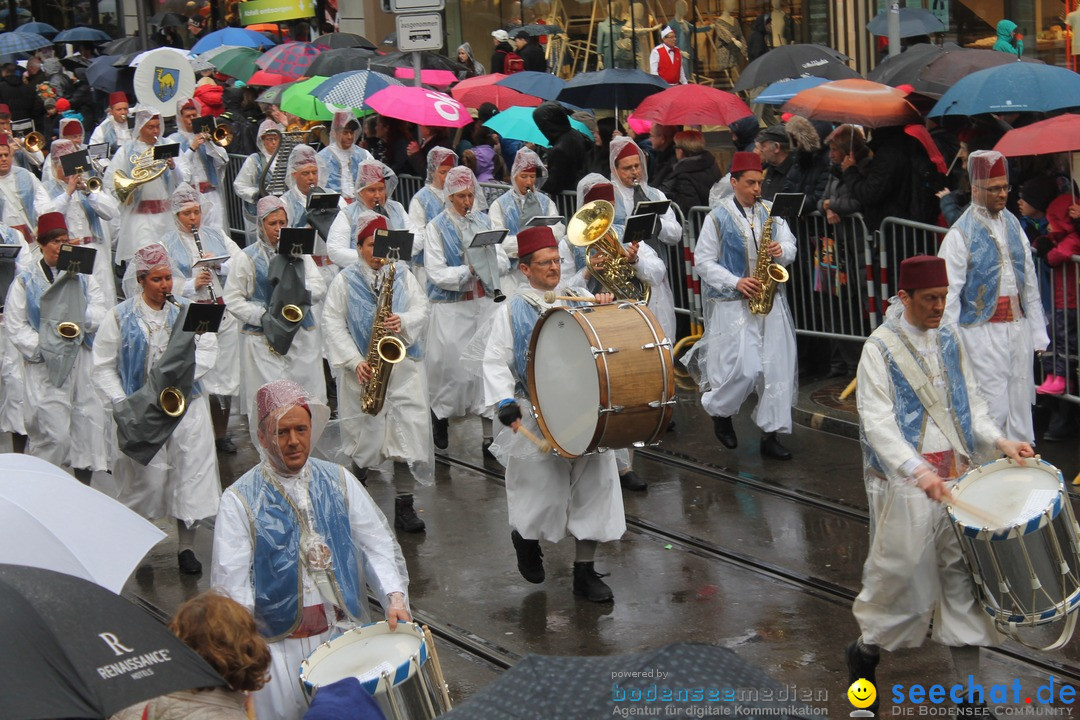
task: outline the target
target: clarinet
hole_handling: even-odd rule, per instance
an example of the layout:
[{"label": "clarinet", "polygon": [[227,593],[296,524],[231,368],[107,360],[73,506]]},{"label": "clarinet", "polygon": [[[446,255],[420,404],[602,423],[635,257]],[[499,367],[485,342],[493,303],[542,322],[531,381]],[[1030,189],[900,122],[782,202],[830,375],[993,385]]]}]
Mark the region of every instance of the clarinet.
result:
[{"label": "clarinet", "polygon": [[[203,258],[204,252],[197,226],[193,225],[191,230],[199,257]],[[211,302],[211,304],[215,304],[218,302],[216,294],[213,287],[213,277],[208,285]],[[207,268],[211,273],[213,275],[213,271],[208,266]]]}]

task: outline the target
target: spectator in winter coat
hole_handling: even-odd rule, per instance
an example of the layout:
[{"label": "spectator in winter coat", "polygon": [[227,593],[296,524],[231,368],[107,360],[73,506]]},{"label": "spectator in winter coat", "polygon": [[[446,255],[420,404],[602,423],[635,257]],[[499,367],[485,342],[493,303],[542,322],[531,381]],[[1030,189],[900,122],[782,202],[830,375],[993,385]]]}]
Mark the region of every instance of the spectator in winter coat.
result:
[{"label": "spectator in winter coat", "polygon": [[871,231],[877,230],[884,218],[891,216],[904,218],[910,214],[911,198],[911,153],[922,150],[914,147],[910,138],[904,134],[903,127],[885,127],[876,129],[869,144],[873,156],[863,172],[858,168],[856,158],[850,153],[844,158],[841,165],[844,185],[854,198],[862,205],[867,228]]},{"label": "spectator in winter coat", "polygon": [[591,151],[591,143],[584,135],[570,126],[569,119],[570,111],[556,102],[546,101],[533,110],[533,120],[550,144],[546,158],[548,177],[543,188],[548,195],[555,197],[564,190],[576,190],[578,180],[586,174],[586,163]]},{"label": "spectator in winter coat", "polygon": [[516,53],[524,60],[524,71],[547,72],[547,63],[543,48],[539,42],[539,38],[531,35],[526,30],[519,30],[515,36]]},{"label": "spectator in winter coat", "polygon": [[649,138],[651,150],[647,152],[649,178],[654,187],[660,187],[671,173],[676,161],[674,138],[677,128],[673,126],[653,123],[649,131]]},{"label": "spectator in winter coat", "polygon": [[826,217],[827,223],[834,225],[840,223],[842,217],[853,215],[862,211],[862,205],[843,182],[841,164],[847,155],[853,155],[856,161],[856,167],[862,174],[866,172],[871,158],[871,154],[861,130],[851,125],[841,125],[826,139],[831,165],[824,191],[817,205],[817,209]]},{"label": "spectator in winter coat", "polygon": [[1049,204],[1046,211],[1050,233],[1036,240],[1035,254],[1052,268],[1053,316],[1050,326],[1053,336],[1050,352],[1044,354],[1042,361],[1045,380],[1037,389],[1038,394],[1058,395],[1076,391],[1076,362],[1068,359],[1076,357],[1078,340],[1075,330],[1077,326],[1077,264],[1071,261],[1071,256],[1080,255],[1080,233],[1075,222],[1080,216],[1080,205],[1076,205],[1071,194],[1067,193],[1059,196]]},{"label": "spectator in winter coat", "polygon": [[486,74],[484,66],[475,59],[470,43],[466,42],[457,47],[457,60],[467,68],[467,71],[459,74],[459,80]]},{"label": "spectator in winter coat", "polygon": [[490,63],[491,73],[504,73],[506,56],[510,53],[514,53],[514,48],[510,45],[508,32],[499,28],[491,33],[494,40],[494,48]]},{"label": "spectator in winter coat", "polygon": [[225,109],[223,98],[224,89],[216,84],[212,78],[202,78],[196,85],[194,92],[194,99],[201,103],[203,116],[211,115],[216,117],[224,113]]},{"label": "spectator in winter coat", "polygon": [[700,131],[692,130],[675,133],[674,140],[676,162],[660,189],[678,206],[686,217],[692,207],[708,205],[710,189],[720,178],[723,174],[711,152],[706,149],[704,136]]},{"label": "spectator in winter coat", "polygon": [[10,109],[12,120],[17,121],[29,119],[34,120],[36,126],[40,126],[44,115],[44,106],[42,100],[33,87],[23,82],[18,70],[18,66],[13,63],[5,63],[0,69],[0,104],[6,104]]},{"label": "spectator in winter coat", "polygon": [[1023,35],[1018,32],[1018,27],[1016,23],[1007,19],[1003,19],[998,22],[996,29],[997,38],[992,48],[994,50],[1008,53],[1022,57],[1024,47],[1023,42]]}]

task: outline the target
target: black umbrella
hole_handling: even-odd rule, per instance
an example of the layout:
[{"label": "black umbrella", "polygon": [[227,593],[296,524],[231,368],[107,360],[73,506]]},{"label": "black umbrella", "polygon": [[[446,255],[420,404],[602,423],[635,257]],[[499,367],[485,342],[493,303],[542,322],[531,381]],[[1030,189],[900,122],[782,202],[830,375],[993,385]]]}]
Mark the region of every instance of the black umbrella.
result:
[{"label": "black umbrella", "polygon": [[742,91],[761,86],[765,86],[783,79],[793,79],[810,75],[834,80],[861,77],[858,73],[846,64],[848,57],[836,50],[819,44],[794,44],[775,48],[748,64],[740,76],[734,87],[734,91]]},{"label": "black umbrella", "polygon": [[339,48],[325,51],[319,54],[310,65],[306,73],[309,77],[317,75],[328,77],[339,73],[367,69],[374,58],[380,57],[377,53],[371,50],[359,48]]},{"label": "black umbrella", "polygon": [[120,55],[139,52],[160,47],[160,43],[148,38],[148,44],[146,47],[138,36],[129,36],[106,43],[102,47],[102,53],[106,55]]},{"label": "black umbrella", "polygon": [[185,26],[189,23],[187,18],[176,13],[170,12],[162,12],[151,16],[148,20],[149,25],[160,27],[180,27]]},{"label": "black umbrella", "polygon": [[537,36],[552,35],[564,32],[559,26],[546,24],[529,24],[521,27],[513,31],[514,36],[518,32],[523,31],[527,32],[530,36]]},{"label": "black umbrella", "polygon": [[[949,52],[928,64],[918,78],[925,85],[936,85],[943,89],[936,90],[942,94],[961,79],[977,71],[1010,63],[1018,62],[1016,56],[1007,53],[991,50],[964,48],[958,48],[954,51]],[[1044,64],[1042,60],[1025,57],[1020,59],[1023,62]]]},{"label": "black umbrella", "polygon": [[364,37],[354,33],[340,32],[335,32],[320,36],[313,41],[315,44],[322,45],[331,49],[356,48],[362,48],[370,50],[375,50],[377,46],[371,41]]},{"label": "black umbrella", "polygon": [[919,76],[928,64],[948,53],[961,48],[954,43],[948,42],[940,46],[935,44],[923,43],[912,45],[898,55],[888,57],[879,64],[867,75],[867,79],[894,87],[903,84],[912,85],[915,89],[930,92],[941,93],[945,90],[919,86],[921,82]]},{"label": "black umbrella", "polygon": [[[413,68],[413,52],[394,52],[372,60],[371,69],[393,76],[393,68]],[[440,54],[428,51],[420,51],[420,69],[429,69],[446,70],[456,73],[469,71],[465,66]],[[384,68],[390,68],[389,72]]]},{"label": "black umbrella", "polygon": [[21,720],[34,718],[107,717],[135,703],[180,690],[227,685],[207,663],[154,618],[125,599],[83,579],[47,570],[11,565],[0,565],[0,635],[5,639],[0,649],[0,702],[5,720]]},{"label": "black umbrella", "polygon": [[780,684],[727,649],[705,644],[676,643],[657,650],[606,657],[562,657],[530,655],[456,708],[440,717],[449,720],[533,720],[546,720],[552,718],[609,718],[620,709],[650,710],[649,716],[663,716],[668,709],[679,709],[678,717],[690,717],[691,711],[724,708],[730,716],[751,717],[755,715],[782,718],[811,710],[798,701],[791,689]]},{"label": "black umbrella", "polygon": [[122,91],[133,93],[133,79],[134,71],[126,67],[118,67],[114,65],[119,56],[107,56],[96,57],[87,69],[86,74],[87,81],[91,88],[107,93]]},{"label": "black umbrella", "polygon": [[557,96],[557,100],[590,109],[633,109],[647,97],[671,87],[668,83],[657,76],[635,69],[617,69],[580,73],[570,80]]}]

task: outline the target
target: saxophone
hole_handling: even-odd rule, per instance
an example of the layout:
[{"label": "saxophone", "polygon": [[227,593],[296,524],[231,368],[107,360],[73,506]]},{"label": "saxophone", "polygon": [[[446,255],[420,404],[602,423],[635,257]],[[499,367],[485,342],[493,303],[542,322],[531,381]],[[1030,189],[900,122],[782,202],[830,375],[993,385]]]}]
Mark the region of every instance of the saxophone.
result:
[{"label": "saxophone", "polygon": [[773,262],[767,250],[772,241],[772,230],[774,218],[770,216],[765,222],[763,230],[753,277],[761,283],[762,289],[757,295],[749,299],[749,309],[751,313],[758,315],[766,315],[771,311],[776,291],[779,283],[787,282],[789,278],[789,272],[782,266]]},{"label": "saxophone", "polygon": [[366,385],[362,398],[362,412],[373,416],[379,414],[383,407],[392,366],[405,359],[406,349],[405,344],[399,337],[385,329],[386,320],[392,312],[393,290],[396,271],[395,265],[391,260],[386,268],[376,303],[375,314],[366,360],[372,370],[372,377]]}]

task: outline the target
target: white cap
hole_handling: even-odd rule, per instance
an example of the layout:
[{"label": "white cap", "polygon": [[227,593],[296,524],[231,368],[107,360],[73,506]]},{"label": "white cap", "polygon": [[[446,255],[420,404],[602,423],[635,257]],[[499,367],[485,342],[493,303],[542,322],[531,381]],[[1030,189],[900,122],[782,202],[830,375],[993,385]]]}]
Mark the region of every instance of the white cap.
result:
[{"label": "white cap", "polygon": [[491,33],[492,37],[501,42],[509,42],[509,37],[508,32],[502,29],[497,29]]},{"label": "white cap", "polygon": [[670,34],[674,34],[675,32],[673,28],[669,25],[665,26],[661,32],[661,38],[665,37]]}]

